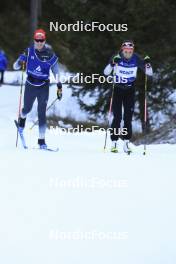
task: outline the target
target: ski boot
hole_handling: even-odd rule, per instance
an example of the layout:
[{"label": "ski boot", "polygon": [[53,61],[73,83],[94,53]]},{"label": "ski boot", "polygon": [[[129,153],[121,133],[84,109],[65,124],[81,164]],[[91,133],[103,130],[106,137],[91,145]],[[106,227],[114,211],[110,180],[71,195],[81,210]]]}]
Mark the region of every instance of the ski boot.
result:
[{"label": "ski boot", "polygon": [[130,147],[130,141],[128,140],[124,140],[124,143],[123,148],[124,152],[128,154],[129,156],[132,152],[132,149]]},{"label": "ski boot", "polygon": [[18,121],[18,131],[20,135],[22,135],[24,130],[26,119],[27,118],[24,118],[20,117]]},{"label": "ski boot", "polygon": [[38,139],[38,144],[40,149],[47,149],[47,146],[45,142],[45,139]]},{"label": "ski boot", "polygon": [[118,145],[117,141],[112,141],[111,152],[114,153],[118,153]]}]

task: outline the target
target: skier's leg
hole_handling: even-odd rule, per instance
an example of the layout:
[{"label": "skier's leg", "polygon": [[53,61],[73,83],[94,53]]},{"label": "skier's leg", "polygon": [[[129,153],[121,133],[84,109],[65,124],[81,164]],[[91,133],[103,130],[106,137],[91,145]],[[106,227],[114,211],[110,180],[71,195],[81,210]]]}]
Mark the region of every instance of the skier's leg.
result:
[{"label": "skier's leg", "polygon": [[45,142],[46,123],[46,110],[49,94],[49,86],[47,83],[46,85],[41,87],[37,97],[38,103],[38,111],[39,129],[39,139],[38,141],[39,145],[46,145]]},{"label": "skier's leg", "polygon": [[25,127],[25,123],[27,114],[31,111],[33,104],[37,96],[37,87],[34,86],[26,82],[24,96],[24,104],[20,115],[19,122],[19,127],[25,128],[23,127]]},{"label": "skier's leg", "polygon": [[2,83],[4,83],[4,73],[5,71],[3,69],[2,74]]},{"label": "skier's leg", "polygon": [[124,134],[123,139],[128,140],[130,140],[132,136],[132,119],[134,111],[135,95],[135,90],[132,86],[125,94],[123,99],[124,113],[124,128],[128,129],[127,130],[127,135],[125,135]]},{"label": "skier's leg", "polygon": [[4,70],[1,70],[0,73],[1,73],[0,84],[3,84],[4,80]]},{"label": "skier's leg", "polygon": [[118,133],[119,131],[122,118],[122,95],[119,88],[117,87],[115,87],[113,100],[112,104],[113,120],[111,126],[111,140],[113,141],[117,141],[119,138]]},{"label": "skier's leg", "polygon": [[135,92],[134,87],[131,88],[125,92],[123,100],[124,114],[124,128],[128,129],[127,130],[127,135],[125,135],[123,136],[124,142],[123,148],[124,152],[128,153],[129,155],[132,151],[132,150],[130,146],[130,140],[132,136],[132,118],[134,110],[134,106]]}]

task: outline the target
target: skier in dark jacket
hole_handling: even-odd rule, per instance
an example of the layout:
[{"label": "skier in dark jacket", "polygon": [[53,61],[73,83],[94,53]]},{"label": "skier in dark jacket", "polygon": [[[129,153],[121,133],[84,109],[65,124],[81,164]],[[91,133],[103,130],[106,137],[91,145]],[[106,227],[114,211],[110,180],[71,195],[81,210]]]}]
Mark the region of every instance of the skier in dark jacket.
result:
[{"label": "skier in dark jacket", "polygon": [[46,46],[46,34],[44,30],[39,29],[34,32],[34,45],[30,46],[24,53],[20,55],[16,62],[14,64],[14,69],[19,70],[25,63],[27,75],[27,78],[25,86],[24,99],[24,103],[18,123],[20,133],[22,133],[24,128],[27,115],[31,110],[36,98],[38,102],[38,108],[39,130],[39,136],[38,143],[40,148],[48,148],[45,141],[46,121],[46,110],[49,94],[49,80],[50,68],[54,75],[57,82],[57,96],[59,100],[62,98],[62,85],[59,79],[59,73],[58,58],[51,49]]},{"label": "skier in dark jacket", "polygon": [[[149,76],[153,76],[153,71],[150,63],[150,59],[147,55],[143,60],[134,52],[134,45],[133,41],[124,41],[118,54],[112,57],[109,63],[104,70],[104,74],[107,75],[113,74],[116,78],[117,82],[115,82],[113,100],[112,105],[113,119],[111,127],[111,135],[112,145],[111,152],[118,152],[118,142],[119,137],[118,132],[121,127],[121,121],[124,120],[124,128],[126,128],[126,135],[123,136],[124,144],[123,148],[125,152],[131,152],[130,144],[130,140],[132,136],[132,118],[134,110],[135,96],[135,83],[137,75],[137,69],[140,68],[143,72]],[[123,108],[123,117],[122,114],[122,106]]]},{"label": "skier in dark jacket", "polygon": [[4,81],[4,73],[7,68],[8,61],[6,56],[3,50],[0,50],[0,86]]}]

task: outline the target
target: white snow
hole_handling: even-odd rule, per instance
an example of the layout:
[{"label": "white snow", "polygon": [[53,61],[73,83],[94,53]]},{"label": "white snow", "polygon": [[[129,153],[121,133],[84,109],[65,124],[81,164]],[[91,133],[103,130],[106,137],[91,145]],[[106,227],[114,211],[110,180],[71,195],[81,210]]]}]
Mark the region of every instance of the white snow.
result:
[{"label": "white snow", "polygon": [[[40,264],[91,264],[118,264],[175,264],[176,259],[175,242],[175,204],[176,194],[175,190],[176,180],[175,175],[176,145],[155,145],[147,146],[147,156],[142,156],[143,146],[134,147],[134,155],[128,156],[121,152],[117,155],[102,151],[104,140],[104,133],[85,133],[56,135],[51,132],[47,131],[47,142],[49,146],[54,147],[59,146],[60,150],[58,153],[43,152],[38,150],[23,150],[19,143],[19,148],[15,148],[16,129],[13,122],[17,114],[19,87],[15,86],[0,86],[0,202],[0,263],[7,264]],[[37,143],[37,128],[29,132],[29,121],[26,130],[27,143],[31,147]],[[68,96],[66,100],[58,104],[61,114],[64,108],[64,104],[70,104],[70,109],[75,112],[75,104],[72,105],[72,99]],[[116,240],[108,236],[109,232],[116,232]],[[93,239],[80,238],[86,236],[89,231]],[[52,91],[50,102],[55,98]],[[75,231],[80,239],[75,239]],[[108,140],[108,149],[111,144]]]}]

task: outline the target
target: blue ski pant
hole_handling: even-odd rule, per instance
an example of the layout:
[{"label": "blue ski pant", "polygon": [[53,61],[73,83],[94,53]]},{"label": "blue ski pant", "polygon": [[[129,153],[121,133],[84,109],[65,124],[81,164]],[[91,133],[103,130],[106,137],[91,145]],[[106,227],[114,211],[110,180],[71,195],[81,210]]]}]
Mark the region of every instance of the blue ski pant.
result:
[{"label": "blue ski pant", "polygon": [[46,129],[46,109],[49,96],[49,85],[47,82],[45,85],[39,86],[35,86],[27,82],[26,82],[25,86],[24,99],[24,103],[21,116],[24,117],[28,116],[27,115],[31,110],[33,106],[35,100],[37,99],[38,105],[38,112],[39,128],[39,132],[40,134],[44,134]]}]

